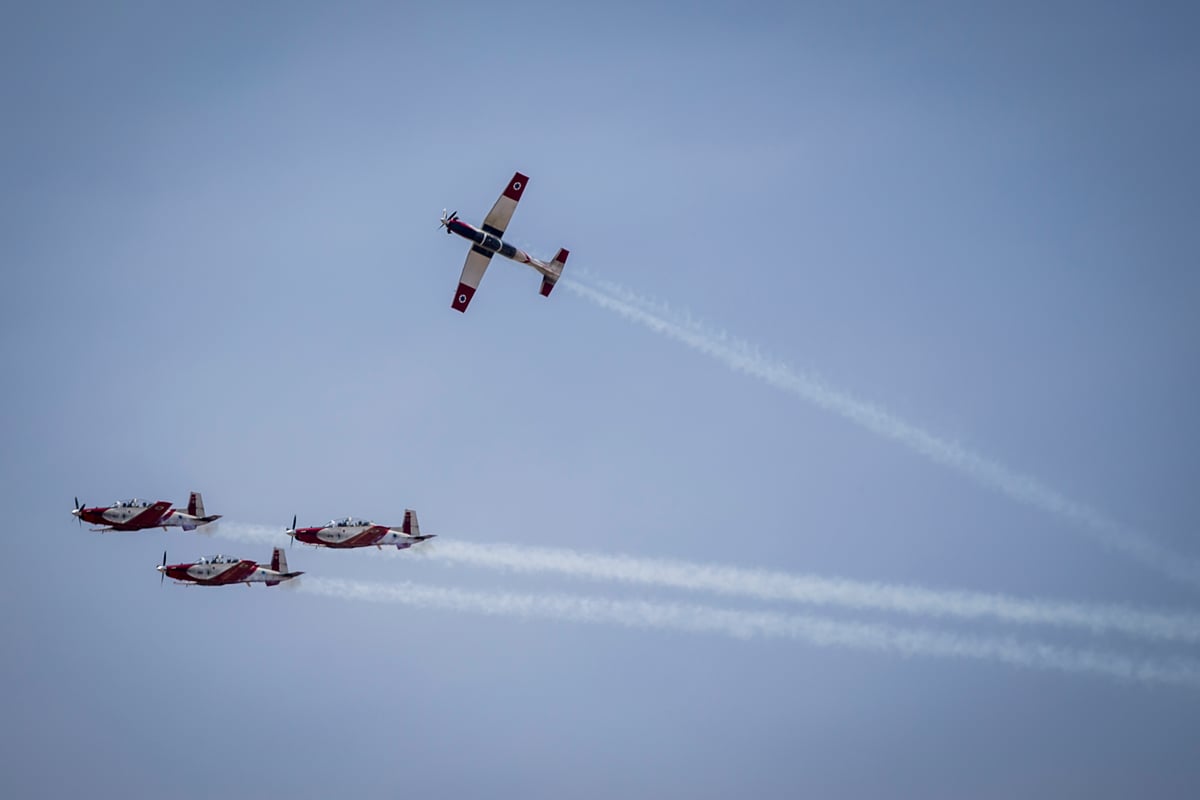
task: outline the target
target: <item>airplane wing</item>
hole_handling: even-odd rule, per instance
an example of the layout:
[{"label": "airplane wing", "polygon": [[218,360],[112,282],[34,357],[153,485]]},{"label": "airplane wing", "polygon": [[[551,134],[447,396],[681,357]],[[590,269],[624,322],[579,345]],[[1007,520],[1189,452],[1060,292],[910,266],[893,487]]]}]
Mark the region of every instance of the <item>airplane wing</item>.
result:
[{"label": "airplane wing", "polygon": [[477,246],[473,246],[467,255],[453,303],[452,308],[461,312],[465,312],[490,262],[492,253]]},{"label": "airplane wing", "polygon": [[508,185],[483,222],[482,229],[486,232],[502,238],[520,199],[529,179],[518,171],[510,181]]}]

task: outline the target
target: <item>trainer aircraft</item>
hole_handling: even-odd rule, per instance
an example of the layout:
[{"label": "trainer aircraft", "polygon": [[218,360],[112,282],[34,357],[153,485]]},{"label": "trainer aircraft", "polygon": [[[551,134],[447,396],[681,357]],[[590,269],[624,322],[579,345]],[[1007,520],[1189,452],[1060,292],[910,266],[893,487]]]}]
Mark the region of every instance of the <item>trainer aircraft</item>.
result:
[{"label": "trainer aircraft", "polygon": [[201,494],[192,491],[186,511],[173,508],[171,503],[166,501],[151,502],[135,499],[117,502],[109,506],[84,507],[75,498],[75,507],[71,512],[81,523],[85,521],[99,526],[91,530],[102,532],[144,530],[159,527],[180,527],[187,532],[219,519],[221,515],[206,515]]},{"label": "trainer aircraft", "polygon": [[471,244],[452,305],[453,309],[465,312],[493,256],[497,254],[517,262],[531,266],[542,275],[540,294],[548,297],[561,274],[569,253],[567,249],[560,249],[553,260],[545,262],[535,258],[506,242],[502,238],[526,186],[530,178],[517,171],[484,220],[480,229],[459,219],[456,211],[448,214],[444,210],[440,223],[448,234],[456,234],[468,240]]},{"label": "trainer aircraft", "polygon": [[253,561],[220,555],[201,559],[197,562],[168,565],[166,552],[164,551],[162,564],[156,567],[163,577],[170,577],[177,582],[195,585],[214,586],[244,583],[248,586],[255,582],[263,582],[269,587],[300,576],[303,572],[289,572],[283,548],[274,548],[270,568],[262,566]]},{"label": "trainer aircraft", "polygon": [[406,509],[403,522],[399,529],[349,517],[332,521],[324,526],[297,528],[295,517],[291,527],[285,532],[295,541],[316,546],[343,549],[375,546],[380,549],[384,546],[394,546],[398,549],[407,549],[415,544],[436,537],[421,534],[416,512],[411,509]]}]

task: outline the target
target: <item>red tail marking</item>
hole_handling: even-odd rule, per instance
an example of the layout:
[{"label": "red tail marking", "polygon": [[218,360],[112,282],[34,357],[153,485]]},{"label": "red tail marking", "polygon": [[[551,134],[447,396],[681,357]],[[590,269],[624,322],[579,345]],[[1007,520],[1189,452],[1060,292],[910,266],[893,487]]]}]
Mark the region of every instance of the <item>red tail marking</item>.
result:
[{"label": "red tail marking", "polygon": [[565,264],[569,255],[569,251],[565,249],[560,249],[557,255],[554,260],[561,264]]}]

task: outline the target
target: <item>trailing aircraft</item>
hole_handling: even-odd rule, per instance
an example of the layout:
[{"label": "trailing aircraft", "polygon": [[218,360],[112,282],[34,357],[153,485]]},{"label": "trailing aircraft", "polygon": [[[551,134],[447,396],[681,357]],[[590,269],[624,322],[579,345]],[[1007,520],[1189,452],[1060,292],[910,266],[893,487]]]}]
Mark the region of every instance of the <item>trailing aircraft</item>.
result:
[{"label": "trailing aircraft", "polygon": [[201,559],[195,562],[167,565],[167,555],[164,551],[162,564],[155,568],[161,573],[160,584],[166,576],[178,582],[195,585],[214,586],[244,583],[248,586],[255,582],[263,582],[269,587],[300,576],[304,572],[290,572],[283,549],[276,547],[273,552],[270,568],[264,567],[253,561],[220,555]]}]

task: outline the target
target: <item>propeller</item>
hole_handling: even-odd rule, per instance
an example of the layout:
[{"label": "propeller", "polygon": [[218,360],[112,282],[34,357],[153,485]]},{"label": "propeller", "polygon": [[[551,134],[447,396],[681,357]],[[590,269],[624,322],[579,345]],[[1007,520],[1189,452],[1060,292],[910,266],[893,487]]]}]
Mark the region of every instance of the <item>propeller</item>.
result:
[{"label": "propeller", "polygon": [[165,550],[164,551],[162,565],[160,569],[160,586],[162,585],[165,578],[165,571],[167,558],[167,554]]},{"label": "propeller", "polygon": [[445,209],[443,209],[443,214],[439,223],[441,227],[445,227],[448,235],[452,232],[449,226],[451,222],[455,221],[457,218],[457,211],[454,211],[447,214]]},{"label": "propeller", "polygon": [[79,502],[77,496],[74,498],[75,502],[75,515],[77,519],[77,523],[81,526],[82,522],[81,511],[83,507]]},{"label": "propeller", "polygon": [[297,520],[296,514],[294,516],[291,528],[289,529],[292,535],[290,537],[289,550],[294,545]]}]

